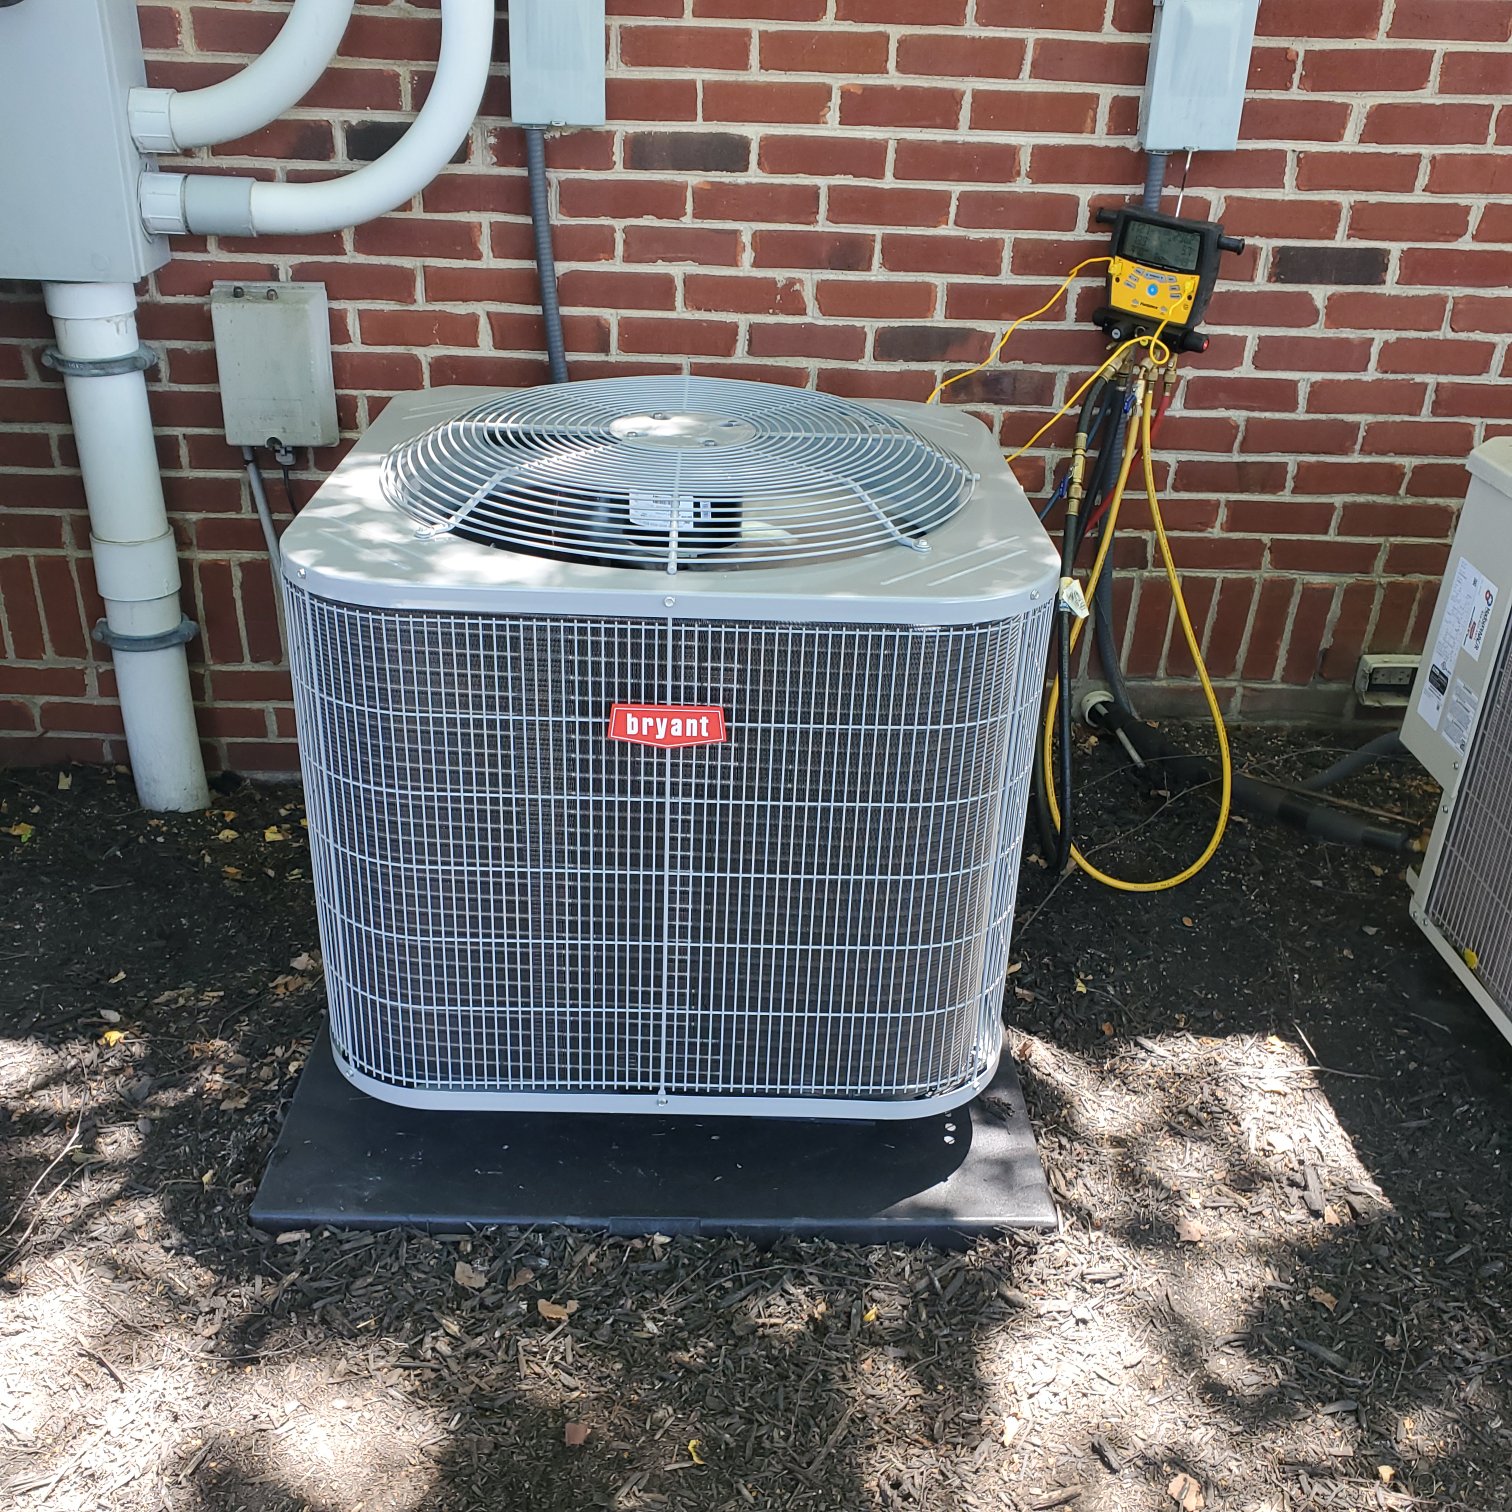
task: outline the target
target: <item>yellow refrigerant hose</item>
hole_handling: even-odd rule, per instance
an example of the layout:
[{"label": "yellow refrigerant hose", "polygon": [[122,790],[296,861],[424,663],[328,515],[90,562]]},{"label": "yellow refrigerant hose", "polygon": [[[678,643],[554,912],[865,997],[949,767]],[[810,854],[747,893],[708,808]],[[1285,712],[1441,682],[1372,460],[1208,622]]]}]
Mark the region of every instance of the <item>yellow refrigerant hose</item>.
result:
[{"label": "yellow refrigerant hose", "polygon": [[[1074,862],[1088,876],[1112,889],[1133,893],[1151,893],[1169,890],[1191,879],[1205,867],[1215,853],[1226,831],[1232,799],[1232,761],[1226,729],[1185,601],[1160,510],[1151,449],[1153,391],[1142,374],[1137,383],[1136,402],[1140,409],[1140,431],[1144,481],[1154,530],[1183,635],[1197,671],[1217,737],[1221,774],[1218,818],[1211,836],[1201,855],[1181,872],[1157,881],[1134,881],[1115,877],[1097,868],[1074,844],[1070,850]],[[1118,515],[1132,463],[1132,448],[1127,448],[1112,496],[1099,547],[1085,591],[1086,600],[1092,600],[1114,536]],[[1062,822],[1054,780],[1053,749],[1056,710],[1063,692],[1057,675],[1051,685],[1044,717],[1043,742],[1046,799],[1056,825]],[[1072,625],[1071,646],[1074,651],[1084,620]]]}]

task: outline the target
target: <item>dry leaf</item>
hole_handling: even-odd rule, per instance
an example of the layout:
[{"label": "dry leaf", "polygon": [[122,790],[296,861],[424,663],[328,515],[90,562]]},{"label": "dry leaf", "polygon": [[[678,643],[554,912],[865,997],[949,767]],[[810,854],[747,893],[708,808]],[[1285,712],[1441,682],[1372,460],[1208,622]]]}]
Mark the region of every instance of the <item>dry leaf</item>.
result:
[{"label": "dry leaf", "polygon": [[699,1452],[701,1440],[696,1438],[689,1441],[687,1447],[687,1453],[694,1464],[701,1466],[706,1463]]},{"label": "dry leaf", "polygon": [[1395,1467],[1388,1464],[1377,1465],[1377,1475],[1382,1484],[1389,1485],[1394,1478],[1396,1473]]},{"label": "dry leaf", "polygon": [[224,828],[217,832],[216,838],[223,842],[229,842],[238,838],[238,832],[232,829]]},{"label": "dry leaf", "polygon": [[1022,1427],[1021,1420],[1015,1416],[1010,1415],[1004,1417],[1001,1438],[1004,1449],[1009,1448]]},{"label": "dry leaf", "polygon": [[1075,978],[1074,992],[1080,994],[1086,994],[1088,990],[1085,981],[1079,977]]},{"label": "dry leaf", "polygon": [[17,822],[10,827],[7,833],[21,840],[23,844],[29,843],[33,837],[35,832],[34,826],[24,822]]},{"label": "dry leaf", "polygon": [[109,1028],[100,1036],[100,1043],[109,1048],[113,1048],[125,1038],[124,1032],[116,1028]]},{"label": "dry leaf", "polygon": [[871,1306],[864,1311],[862,1321],[868,1324],[874,1323],[878,1320],[879,1314],[879,1309],[875,1306]]},{"label": "dry leaf", "polygon": [[1104,1021],[1101,1025],[1101,1032],[1107,1037],[1112,1037],[1115,1033],[1115,1027],[1111,1021]]},{"label": "dry leaf", "polygon": [[486,1286],[488,1278],[486,1273],[476,1269],[467,1262],[459,1259],[454,1267],[454,1279],[458,1285],[474,1290],[479,1290]]},{"label": "dry leaf", "polygon": [[276,825],[272,825],[265,828],[263,835],[264,840],[268,842],[276,842],[285,841],[289,838],[286,830]]},{"label": "dry leaf", "polygon": [[221,1111],[238,1111],[248,1106],[250,1099],[248,1093],[242,1090],[238,1090],[225,1097],[219,1105]]},{"label": "dry leaf", "polygon": [[301,952],[290,961],[291,968],[297,972],[312,972],[319,969],[320,964],[317,958],[309,952]]},{"label": "dry leaf", "polygon": [[1183,916],[1181,921],[1184,926],[1188,928],[1194,927],[1194,919],[1190,916]]},{"label": "dry leaf", "polygon": [[1320,1287],[1312,1286],[1307,1293],[1309,1298],[1332,1313],[1337,1308],[1337,1297]]},{"label": "dry leaf", "polygon": [[1205,1505],[1205,1499],[1199,1483],[1191,1476],[1183,1472],[1178,1472],[1169,1483],[1167,1489],[1168,1495],[1177,1502],[1184,1512],[1201,1512]]},{"label": "dry leaf", "polygon": [[226,866],[222,868],[223,876],[233,880],[241,878],[243,874],[240,868],[233,866]]},{"label": "dry leaf", "polygon": [[536,1277],[533,1269],[529,1267],[521,1267],[511,1272],[507,1282],[507,1291],[513,1291],[530,1283]]},{"label": "dry leaf", "polygon": [[71,774],[65,772],[59,774],[58,778],[57,787],[59,791],[68,791],[72,786],[73,779]]},{"label": "dry leaf", "polygon": [[1204,1226],[1195,1219],[1183,1216],[1176,1221],[1175,1229],[1178,1240],[1183,1243],[1199,1243],[1207,1236]]},{"label": "dry leaf", "polygon": [[569,1447],[581,1447],[587,1440],[591,1431],[591,1425],[580,1421],[569,1421],[564,1426],[564,1444]]},{"label": "dry leaf", "polygon": [[108,980],[108,984],[113,985],[125,980],[126,974],[124,970],[120,970]]},{"label": "dry leaf", "polygon": [[279,1233],[274,1240],[276,1245],[285,1245],[295,1243],[308,1238],[310,1234],[310,1230],[298,1229]]},{"label": "dry leaf", "polygon": [[578,1309],[579,1305],[575,1300],[569,1301],[563,1306],[543,1298],[538,1298],[536,1305],[539,1315],[544,1319],[555,1322],[563,1322],[570,1318]]}]

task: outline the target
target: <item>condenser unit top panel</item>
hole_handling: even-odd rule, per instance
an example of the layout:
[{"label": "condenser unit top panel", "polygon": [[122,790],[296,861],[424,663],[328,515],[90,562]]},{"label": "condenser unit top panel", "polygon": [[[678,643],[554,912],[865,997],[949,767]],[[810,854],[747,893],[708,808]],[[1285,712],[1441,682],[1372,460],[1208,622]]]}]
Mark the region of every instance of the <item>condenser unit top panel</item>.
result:
[{"label": "condenser unit top panel", "polygon": [[706,378],[653,376],[606,379],[500,393],[391,452],[383,464],[382,485],[388,501],[428,529],[529,555],[659,571],[751,569],[896,548],[927,549],[927,536],[962,508],[975,484],[974,474],[959,458],[881,409],[828,395],[767,384]]},{"label": "condenser unit top panel", "polygon": [[283,573],[297,586],[333,601],[397,609],[947,625],[999,620],[1051,600],[1058,577],[1058,556],[985,425],[958,409],[904,402],[853,403],[808,391],[731,380],[678,378],[601,380],[515,392],[464,386],[396,396],[283,534]]}]

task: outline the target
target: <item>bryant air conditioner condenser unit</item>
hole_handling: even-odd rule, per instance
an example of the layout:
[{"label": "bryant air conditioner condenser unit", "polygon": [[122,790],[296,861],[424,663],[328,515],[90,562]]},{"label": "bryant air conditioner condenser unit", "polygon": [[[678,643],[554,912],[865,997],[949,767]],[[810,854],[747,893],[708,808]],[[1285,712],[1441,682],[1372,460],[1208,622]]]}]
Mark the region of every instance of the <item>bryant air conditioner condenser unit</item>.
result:
[{"label": "bryant air conditioner condenser unit", "polygon": [[510,392],[454,388],[396,399],[284,535],[283,563],[311,846],[337,1062],[360,1089],[406,1105],[902,1118],[965,1103],[994,1075],[1033,736],[1058,573],[1056,555],[985,427],[965,414],[912,404],[862,403],[757,383],[670,377],[613,379]]},{"label": "bryant air conditioner condenser unit", "polygon": [[1512,636],[1508,632],[1512,590],[1512,436],[1485,441],[1469,458],[1471,480],[1405,719],[1402,739],[1443,789],[1440,811],[1413,894],[1412,915],[1504,1035],[1512,1041]]}]

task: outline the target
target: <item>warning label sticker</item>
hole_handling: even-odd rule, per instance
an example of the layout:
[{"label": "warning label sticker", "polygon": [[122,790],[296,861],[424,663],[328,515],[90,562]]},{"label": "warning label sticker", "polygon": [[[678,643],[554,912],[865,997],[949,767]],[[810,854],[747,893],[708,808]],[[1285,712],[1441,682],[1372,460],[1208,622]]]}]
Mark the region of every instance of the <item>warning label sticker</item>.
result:
[{"label": "warning label sticker", "polygon": [[1470,740],[1480,705],[1480,698],[1461,678],[1454,678],[1445,704],[1442,733],[1444,738],[1462,757],[1467,756]]},{"label": "warning label sticker", "polygon": [[[1457,558],[1449,599],[1432,652],[1418,707],[1419,716],[1434,729],[1439,729],[1449,697],[1456,659],[1462,650],[1479,661],[1499,589],[1466,558]],[[1460,691],[1474,702],[1468,719],[1471,725],[1479,700],[1468,687],[1455,678],[1455,701],[1460,701]],[[1445,738],[1463,752],[1465,748],[1445,729]],[[1469,726],[1464,726],[1467,740]]]}]

